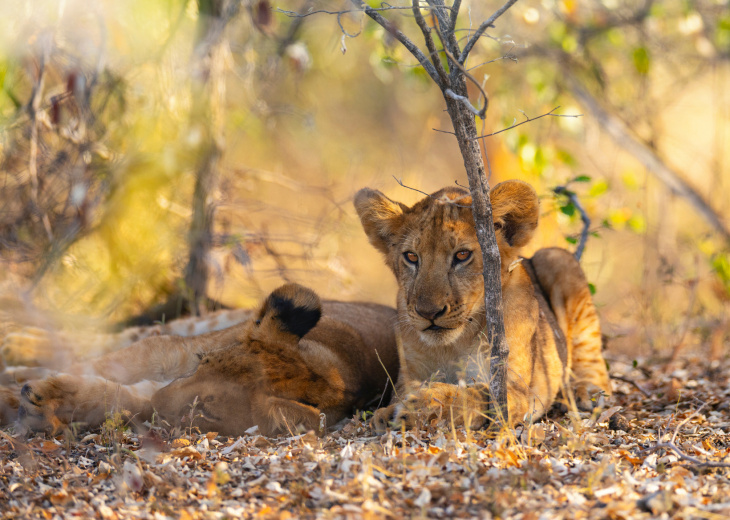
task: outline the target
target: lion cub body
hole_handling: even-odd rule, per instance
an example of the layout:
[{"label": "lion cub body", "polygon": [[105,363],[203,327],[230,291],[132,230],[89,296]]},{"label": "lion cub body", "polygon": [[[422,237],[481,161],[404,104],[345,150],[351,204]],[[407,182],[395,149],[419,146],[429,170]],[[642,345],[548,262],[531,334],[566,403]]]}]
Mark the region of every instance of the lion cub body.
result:
[{"label": "lion cub body", "polygon": [[[398,282],[397,310],[398,314],[397,331],[401,369],[397,386],[398,393],[408,397],[395,412],[408,418],[408,405],[419,413],[436,408],[467,409],[458,419],[474,425],[482,424],[484,417],[474,412],[485,409],[484,395],[472,384],[488,382],[490,346],[486,344],[482,260],[471,211],[471,196],[461,188],[444,188],[410,207],[389,199],[375,190],[365,189],[356,194],[355,205],[370,242],[383,253]],[[508,406],[511,422],[543,414],[568,381],[567,374],[575,374],[573,385],[577,393],[597,389],[611,393],[600,350],[600,329],[585,279],[576,260],[568,252],[557,249],[542,250],[531,260],[522,260],[518,252],[532,237],[538,221],[538,199],[533,189],[524,182],[512,181],[497,185],[490,194],[500,255],[505,328],[510,350],[508,362]],[[383,424],[396,409],[395,402],[389,409],[378,413],[376,418]]]},{"label": "lion cub body", "polygon": [[[193,337],[163,336],[149,337],[121,350],[105,355],[90,363],[72,367],[67,373],[29,382],[20,391],[20,421],[30,428],[56,430],[72,422],[80,422],[92,427],[101,424],[109,412],[126,410],[138,421],[150,420],[155,412],[170,423],[228,435],[239,435],[254,426],[267,435],[304,428],[318,430],[322,422],[333,425],[386,389],[387,372],[398,372],[398,360],[392,324],[396,316],[393,309],[375,304],[334,302],[321,303],[314,291],[295,284],[288,284],[271,293],[262,306],[248,321],[229,328]],[[8,397],[4,399],[6,409],[19,406]]]}]

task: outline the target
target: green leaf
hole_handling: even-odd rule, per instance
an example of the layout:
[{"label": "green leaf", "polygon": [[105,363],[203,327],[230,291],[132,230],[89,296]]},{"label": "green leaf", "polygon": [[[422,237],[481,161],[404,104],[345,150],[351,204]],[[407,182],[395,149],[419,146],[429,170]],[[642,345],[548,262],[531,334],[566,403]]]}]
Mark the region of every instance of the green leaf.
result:
[{"label": "green leaf", "polygon": [[637,368],[638,366],[638,362],[637,360],[633,360],[632,364],[633,368]]},{"label": "green leaf", "polygon": [[608,184],[604,179],[593,184],[589,190],[589,196],[594,197],[600,196],[608,190]]},{"label": "green leaf", "polygon": [[570,236],[566,236],[568,237],[565,237],[566,242],[567,242],[574,245],[577,244],[577,238]]},{"label": "green leaf", "polygon": [[565,205],[560,207],[560,211],[566,215],[571,216],[575,214],[576,209],[572,202],[569,202],[569,203]]},{"label": "green leaf", "polygon": [[594,284],[592,283],[588,283],[588,287],[591,294],[591,295],[595,295],[596,293],[596,288]]},{"label": "green leaf", "polygon": [[721,253],[714,256],[711,261],[711,265],[713,270],[728,293],[730,295],[730,255],[727,253]]},{"label": "green leaf", "polygon": [[637,213],[637,214],[632,215],[629,219],[627,223],[630,229],[636,233],[642,233],[646,231],[646,222],[642,215]]},{"label": "green leaf", "polygon": [[633,57],[634,65],[637,71],[640,75],[644,75],[648,74],[650,67],[651,61],[650,56],[648,50],[644,47],[637,47],[633,52]]},{"label": "green leaf", "polygon": [[581,175],[572,179],[571,182],[585,182],[583,183],[589,182],[591,181],[591,177],[586,175]]},{"label": "green leaf", "polygon": [[565,164],[569,166],[574,166],[576,163],[576,161],[572,154],[565,150],[558,149],[556,153],[558,160]]}]

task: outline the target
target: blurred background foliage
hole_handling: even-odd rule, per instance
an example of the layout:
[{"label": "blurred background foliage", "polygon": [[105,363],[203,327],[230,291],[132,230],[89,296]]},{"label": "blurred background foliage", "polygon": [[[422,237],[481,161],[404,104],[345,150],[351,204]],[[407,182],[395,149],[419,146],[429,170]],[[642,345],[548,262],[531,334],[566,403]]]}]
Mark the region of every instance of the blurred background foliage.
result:
[{"label": "blurred background foliage", "polygon": [[[385,31],[344,1],[316,0],[148,0],[144,1],[6,0],[0,4],[0,261],[4,309],[41,309],[59,323],[116,323],[168,299],[178,302],[166,319],[183,310],[182,300],[189,297],[192,224],[201,211],[212,223],[205,255],[207,296],[227,306],[250,306],[285,279],[308,284],[327,297],[394,303],[394,279],[362,233],[350,200],[363,185],[378,188],[394,199],[413,204],[421,195],[395,182],[428,192],[453,183],[468,184],[454,137],[432,129],[451,130],[439,92],[416,61]],[[730,291],[730,261],[725,210],[730,196],[730,14],[727,0],[526,0],[518,2],[477,45],[467,65],[491,98],[482,133],[488,134],[551,111],[579,119],[547,116],[483,140],[491,169],[491,184],[514,177],[533,183],[542,198],[542,222],[533,249],[552,244],[573,249],[581,228],[579,213],[567,197],[552,192],[559,184],[576,193],[592,219],[591,238],[582,261],[614,349],[661,355],[711,338],[713,356],[720,355],[727,334]],[[464,38],[502,3],[463,0],[458,36]],[[687,183],[705,207],[669,189],[655,166],[635,152],[636,145]],[[421,41],[408,9],[383,13],[416,42]],[[212,172],[202,206],[195,208],[196,185],[206,164]],[[609,131],[603,113],[624,125],[624,134]]]}]

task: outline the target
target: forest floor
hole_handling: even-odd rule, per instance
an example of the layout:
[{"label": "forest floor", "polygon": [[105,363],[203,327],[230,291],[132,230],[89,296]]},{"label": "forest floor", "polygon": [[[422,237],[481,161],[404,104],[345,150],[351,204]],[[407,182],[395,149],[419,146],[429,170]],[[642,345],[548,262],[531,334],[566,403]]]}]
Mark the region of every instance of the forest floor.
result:
[{"label": "forest floor", "polygon": [[13,518],[281,518],[435,517],[541,519],[730,518],[730,415],[729,360],[709,367],[706,361],[690,358],[669,373],[660,366],[640,366],[612,360],[612,373],[624,378],[614,380],[615,395],[610,408],[594,414],[552,414],[537,424],[498,434],[441,427],[376,435],[357,417],[339,431],[320,438],[310,434],[267,438],[254,434],[231,438],[153,428],[141,435],[125,429],[112,417],[101,430],[56,436],[14,437],[12,430],[0,431],[0,517]]}]

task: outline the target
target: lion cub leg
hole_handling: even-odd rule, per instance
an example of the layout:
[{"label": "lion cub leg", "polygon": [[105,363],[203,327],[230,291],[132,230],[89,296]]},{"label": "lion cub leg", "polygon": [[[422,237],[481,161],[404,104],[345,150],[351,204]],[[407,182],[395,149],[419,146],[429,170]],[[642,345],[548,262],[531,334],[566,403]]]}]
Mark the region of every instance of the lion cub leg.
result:
[{"label": "lion cub leg", "polygon": [[55,433],[72,422],[79,422],[91,427],[97,426],[103,423],[109,413],[120,412],[128,412],[131,419],[141,422],[151,419],[153,409],[150,403],[151,395],[164,384],[146,381],[133,385],[122,385],[98,377],[88,376],[83,377],[67,374],[60,374],[40,381],[32,381],[25,384],[20,391],[20,403],[18,414],[21,424],[33,430],[48,430]]},{"label": "lion cub leg", "polygon": [[0,346],[0,355],[8,366],[27,366],[31,367],[38,366],[68,366],[73,359],[73,352],[59,334],[54,334],[41,328],[29,326],[3,336]]},{"label": "lion cub leg", "polygon": [[0,426],[8,425],[16,419],[19,405],[18,394],[17,388],[0,386]]},{"label": "lion cub leg", "polygon": [[422,428],[436,422],[448,426],[465,427],[476,429],[483,427],[487,423],[488,419],[485,413],[488,405],[485,395],[485,391],[476,386],[464,387],[452,384],[442,383],[428,383],[407,395],[403,402],[395,403],[393,416],[396,423],[403,423],[407,428],[416,427]]},{"label": "lion cub leg", "polygon": [[154,336],[143,339],[123,349],[102,356],[89,363],[75,365],[65,372],[98,376],[123,384],[132,384],[145,380],[149,380],[161,382],[176,379],[192,372],[198,367],[201,357],[206,353],[234,343],[241,327],[232,327],[224,330],[212,332],[195,337],[165,336]]},{"label": "lion cub leg", "polygon": [[312,406],[288,399],[271,396],[264,399],[262,411],[262,415],[265,415],[264,420],[258,421],[262,434],[269,436],[287,432],[291,434],[296,434],[301,427],[306,431],[312,430],[320,434],[324,434],[324,428],[328,425],[324,424],[321,432],[320,429],[320,410]]},{"label": "lion cub leg", "polygon": [[572,376],[571,386],[575,396],[577,405],[582,409],[591,409],[595,406],[597,397],[601,394],[608,396],[612,393],[605,361],[602,354],[602,345],[600,323],[584,273],[575,257],[567,251],[557,248],[549,248],[538,251],[531,260],[540,284],[549,297],[551,306],[559,324],[565,335],[568,349],[568,369]]}]

